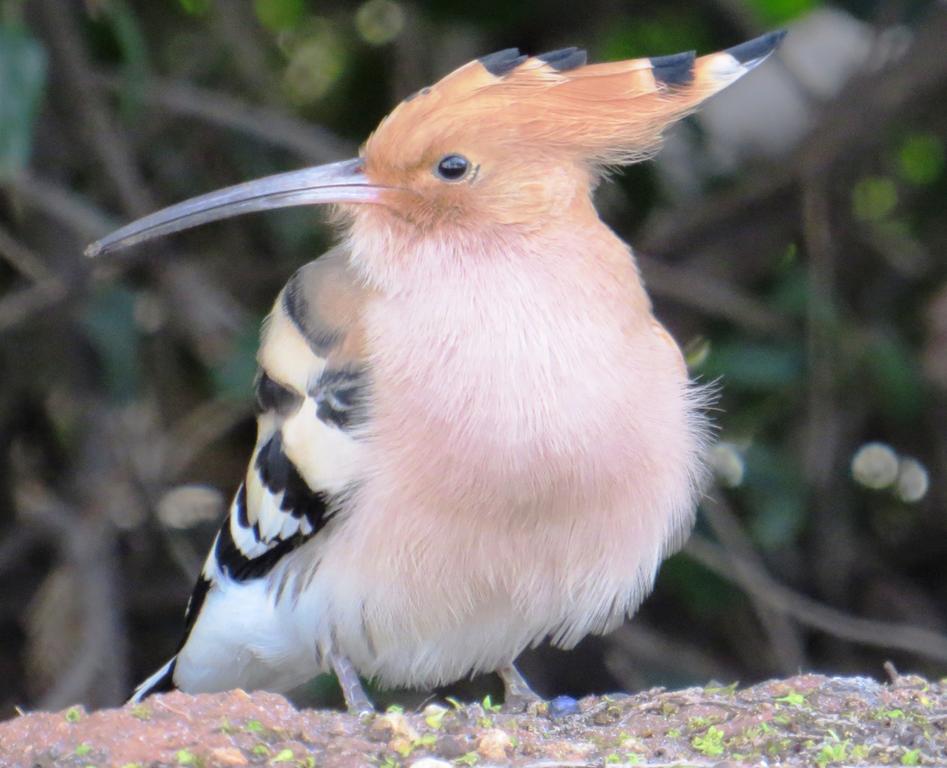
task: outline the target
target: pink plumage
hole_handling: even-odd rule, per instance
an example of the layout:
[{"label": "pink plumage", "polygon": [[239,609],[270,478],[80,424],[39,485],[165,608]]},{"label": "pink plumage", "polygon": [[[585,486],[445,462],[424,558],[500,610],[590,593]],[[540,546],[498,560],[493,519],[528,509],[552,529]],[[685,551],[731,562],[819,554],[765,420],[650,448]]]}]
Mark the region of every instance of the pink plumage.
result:
[{"label": "pink plumage", "polygon": [[592,65],[574,48],[530,58],[510,49],[470,63],[399,106],[380,125],[356,160],[270,177],[181,203],[124,228],[91,248],[92,254],[240,212],[291,205],[331,203],[344,234],[340,246],[298,271],[282,291],[264,328],[260,352],[258,437],[248,471],[204,567],[187,612],[187,634],[177,655],[138,689],[136,699],[174,686],[193,692],[239,687],[286,690],[327,669],[337,672],[351,709],[369,708],[358,674],[384,685],[430,687],[477,672],[499,671],[512,701],[533,696],[512,665],[519,652],[547,637],[564,647],[617,626],[650,591],[661,560],[680,545],[693,523],[707,433],[704,391],[690,383],[678,346],[654,317],[631,252],[598,218],[591,195],[605,165],[641,160],[656,149],[663,129],[763,60],[782,37],[776,34],[697,60],[692,54]]}]

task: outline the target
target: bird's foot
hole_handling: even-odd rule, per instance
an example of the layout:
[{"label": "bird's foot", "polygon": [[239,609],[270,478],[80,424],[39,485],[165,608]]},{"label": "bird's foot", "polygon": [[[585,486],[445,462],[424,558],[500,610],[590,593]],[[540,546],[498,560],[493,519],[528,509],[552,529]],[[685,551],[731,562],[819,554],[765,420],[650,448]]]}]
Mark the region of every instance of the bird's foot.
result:
[{"label": "bird's foot", "polygon": [[497,673],[503,682],[505,691],[504,696],[505,708],[511,711],[526,711],[533,705],[543,703],[543,699],[531,689],[525,678],[521,675],[514,665],[511,665],[498,669]]},{"label": "bird's foot", "polygon": [[354,715],[374,714],[375,710],[373,703],[365,692],[358,674],[352,663],[346,656],[336,653],[332,653],[329,658],[332,669],[338,680],[343,693],[348,712]]}]

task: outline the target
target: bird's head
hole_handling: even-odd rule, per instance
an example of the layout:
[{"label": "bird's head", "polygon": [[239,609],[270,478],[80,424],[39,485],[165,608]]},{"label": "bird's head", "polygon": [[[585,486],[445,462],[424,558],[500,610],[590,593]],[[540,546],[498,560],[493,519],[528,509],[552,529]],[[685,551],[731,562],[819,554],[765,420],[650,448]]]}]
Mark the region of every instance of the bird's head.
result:
[{"label": "bird's head", "polygon": [[388,205],[366,213],[371,217],[394,215],[423,230],[444,224],[544,226],[551,216],[562,215],[576,198],[585,200],[603,168],[641,161],[657,151],[664,128],[696,109],[702,101],[738,79],[768,56],[784,34],[776,32],[727,51],[695,59],[694,53],[587,65],[585,51],[571,48],[529,57],[512,48],[474,60],[402,102],[386,117],[361,149],[365,176],[388,189],[379,196]]},{"label": "bird's head", "polygon": [[603,168],[639,161],[657,150],[664,128],[696,109],[702,101],[745,75],[773,51],[785,33],[775,32],[721,52],[697,58],[691,53],[587,65],[585,53],[573,47],[529,58],[510,48],[470,62],[399,104],[374,131],[356,159],[280,174],[227,188],[172,206],[122,228],[90,246],[86,253],[94,255],[199,224],[246,212],[297,205],[334,204],[357,225],[371,225],[422,236],[441,228],[541,227],[576,203],[587,205],[591,189]]}]

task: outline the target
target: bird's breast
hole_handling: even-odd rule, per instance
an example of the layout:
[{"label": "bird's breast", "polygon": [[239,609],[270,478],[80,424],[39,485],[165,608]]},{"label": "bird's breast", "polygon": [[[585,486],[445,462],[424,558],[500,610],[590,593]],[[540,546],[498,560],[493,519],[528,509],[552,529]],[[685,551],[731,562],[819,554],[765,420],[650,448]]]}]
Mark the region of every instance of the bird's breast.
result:
[{"label": "bird's breast", "polygon": [[651,464],[663,432],[686,429],[686,379],[682,376],[676,347],[657,338],[650,312],[613,293],[606,281],[588,281],[588,276],[521,272],[507,264],[500,274],[446,284],[423,295],[410,294],[387,298],[368,310],[370,357],[374,380],[372,440],[378,470],[419,499],[443,507],[463,507],[474,499],[488,507],[521,509],[532,506],[574,508],[618,491],[631,474]]}]

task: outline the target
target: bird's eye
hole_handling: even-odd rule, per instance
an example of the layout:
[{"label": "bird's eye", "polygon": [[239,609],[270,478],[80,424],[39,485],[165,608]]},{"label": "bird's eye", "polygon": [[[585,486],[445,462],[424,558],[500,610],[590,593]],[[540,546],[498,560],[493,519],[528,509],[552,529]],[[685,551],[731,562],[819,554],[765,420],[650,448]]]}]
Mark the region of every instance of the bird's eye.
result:
[{"label": "bird's eye", "polygon": [[435,168],[435,175],[446,181],[458,181],[464,178],[468,173],[470,166],[469,161],[463,156],[456,154],[450,154],[442,158],[437,164]]}]

